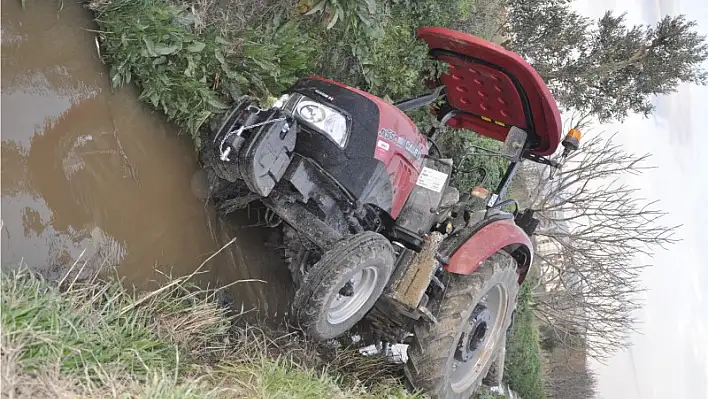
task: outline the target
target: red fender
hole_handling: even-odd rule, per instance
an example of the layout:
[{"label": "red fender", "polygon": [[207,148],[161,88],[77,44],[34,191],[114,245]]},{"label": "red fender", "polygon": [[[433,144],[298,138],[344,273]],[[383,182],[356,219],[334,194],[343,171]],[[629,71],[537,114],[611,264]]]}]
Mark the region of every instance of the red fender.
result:
[{"label": "red fender", "polygon": [[450,263],[444,268],[449,272],[459,274],[471,274],[489,257],[500,250],[513,245],[515,251],[523,251],[526,258],[521,267],[528,267],[532,261],[533,247],[530,239],[527,234],[510,219],[493,222],[485,226],[473,235],[455,251],[450,259]]}]

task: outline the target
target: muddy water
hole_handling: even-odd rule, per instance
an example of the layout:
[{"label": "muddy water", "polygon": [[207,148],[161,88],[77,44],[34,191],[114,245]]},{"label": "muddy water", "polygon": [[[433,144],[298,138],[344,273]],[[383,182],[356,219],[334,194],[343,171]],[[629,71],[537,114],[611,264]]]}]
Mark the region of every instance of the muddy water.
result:
[{"label": "muddy water", "polygon": [[261,228],[241,227],[215,220],[211,210],[193,194],[193,177],[198,170],[192,145],[185,136],[178,137],[176,128],[138,101],[135,87],[115,91],[110,88],[107,70],[98,57],[91,16],[76,3],[65,0],[61,12],[54,1],[27,1],[24,10],[20,1],[2,0],[2,264],[5,271],[21,262],[53,278],[61,277],[78,258],[75,269],[87,275],[100,269],[113,270],[138,287],[148,287],[160,276],[155,269],[181,276],[188,274],[232,238],[237,237],[233,245],[204,265],[205,273],[199,275],[197,281],[202,284],[225,284],[244,279],[261,279],[268,283],[246,282],[236,285],[229,291],[237,306],[256,307],[269,316],[286,309],[289,298],[287,273],[274,249],[263,247],[269,232]]}]

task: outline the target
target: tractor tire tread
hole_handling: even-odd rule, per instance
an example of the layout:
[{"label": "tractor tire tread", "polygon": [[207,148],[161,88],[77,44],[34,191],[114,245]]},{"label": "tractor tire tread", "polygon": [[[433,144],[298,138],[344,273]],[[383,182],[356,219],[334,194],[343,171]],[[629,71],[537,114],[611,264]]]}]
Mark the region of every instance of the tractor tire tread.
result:
[{"label": "tractor tire tread", "polygon": [[[316,341],[326,341],[340,335],[355,325],[371,308],[382,293],[389,278],[393,271],[395,259],[393,248],[389,241],[380,234],[368,231],[349,237],[339,242],[331,249],[324,254],[320,260],[309,269],[293,300],[292,313],[295,317],[294,322],[299,325],[308,336]],[[345,275],[372,261],[377,262],[381,265],[378,271],[383,274],[378,278],[377,286],[369,299],[355,316],[346,322],[339,324],[337,329],[331,329],[323,328],[322,317],[326,317],[326,309],[328,294],[340,280],[340,276]]]},{"label": "tractor tire tread", "polygon": [[[448,372],[460,334],[459,327],[465,317],[469,317],[472,311],[470,307],[477,304],[491,283],[503,283],[507,285],[510,306],[515,301],[519,286],[513,278],[516,274],[516,263],[506,252],[498,252],[486,260],[476,271],[469,275],[450,274],[450,279],[436,315],[437,325],[427,321],[419,321],[414,327],[414,339],[408,349],[408,361],[404,369],[409,382],[417,389],[421,389],[433,398],[466,398],[471,396],[474,391],[481,383],[482,378],[478,378],[464,393],[453,392],[449,383]],[[479,376],[485,376],[492,364],[490,360]],[[507,310],[504,331],[510,321],[509,316],[512,312]]]}]

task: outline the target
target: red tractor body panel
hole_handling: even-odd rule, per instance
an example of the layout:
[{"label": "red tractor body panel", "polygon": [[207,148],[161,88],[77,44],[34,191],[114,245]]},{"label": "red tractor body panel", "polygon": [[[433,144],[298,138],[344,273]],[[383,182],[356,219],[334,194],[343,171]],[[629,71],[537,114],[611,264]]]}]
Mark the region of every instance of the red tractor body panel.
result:
[{"label": "red tractor body panel", "polygon": [[495,44],[471,35],[440,27],[425,27],[417,29],[417,37],[427,42],[434,58],[449,65],[448,73],[441,75],[438,83],[446,86],[447,102],[445,111],[459,111],[448,123],[451,127],[468,129],[500,141],[504,141],[511,125],[528,132],[536,141],[530,149],[537,155],[544,156],[552,154],[560,144],[562,123],[558,107],[549,90],[539,74],[522,57]]},{"label": "red tractor body panel", "polygon": [[[454,252],[450,259],[450,263],[445,267],[448,272],[467,275],[473,272],[489,257],[505,247],[523,245],[528,249],[527,253],[531,256],[533,247],[530,239],[527,235],[520,227],[515,224],[513,219],[506,219],[493,222],[485,226],[473,235]],[[528,259],[528,264],[531,264],[532,259]]]},{"label": "red tractor body panel", "polygon": [[[374,95],[346,85],[319,77],[311,77],[313,78],[346,88],[363,96],[374,102],[379,109],[378,137],[373,157],[384,163],[393,187],[393,197],[391,213],[391,218],[397,218],[416,183],[422,167],[424,157],[428,151],[427,139],[421,134],[415,124],[405,113],[395,106]],[[357,173],[354,169],[351,173]]]}]

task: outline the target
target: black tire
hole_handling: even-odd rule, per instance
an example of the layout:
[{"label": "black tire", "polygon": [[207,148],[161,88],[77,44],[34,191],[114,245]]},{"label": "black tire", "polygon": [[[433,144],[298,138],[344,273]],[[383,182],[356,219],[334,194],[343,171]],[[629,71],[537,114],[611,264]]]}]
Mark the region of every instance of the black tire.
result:
[{"label": "black tire", "polygon": [[284,250],[284,260],[291,274],[292,279],[296,289],[302,285],[305,276],[309,267],[316,263],[321,256],[321,251],[313,244],[302,236],[298,231],[287,224],[283,223],[282,232],[282,247]]},{"label": "black tire", "polygon": [[[393,271],[395,259],[394,251],[389,241],[380,234],[372,232],[363,232],[344,239],[323,255],[321,259],[309,269],[301,285],[297,291],[293,303],[293,314],[296,322],[309,337],[317,341],[324,341],[338,337],[350,329],[365,316],[382,293]],[[334,322],[328,316],[331,304],[338,298],[343,286],[364,270],[369,271],[375,269],[375,282],[370,294],[356,312],[342,321]]]},{"label": "black tire", "polygon": [[231,182],[235,182],[239,180],[240,176],[234,168],[228,166],[219,160],[216,150],[212,147],[212,143],[204,143],[199,155],[201,166],[208,171],[208,173],[214,176],[212,180],[217,179],[226,183]]},{"label": "black tire", "polygon": [[[493,362],[496,351],[504,341],[505,331],[510,322],[511,311],[514,305],[518,291],[516,263],[506,252],[498,252],[486,260],[476,271],[469,275],[448,274],[449,280],[444,294],[435,313],[438,324],[421,320],[414,325],[414,337],[408,349],[408,361],[405,366],[405,372],[408,379],[413,386],[424,391],[433,398],[450,399],[469,398],[481,384]],[[494,330],[484,345],[477,365],[462,386],[452,387],[453,366],[459,342],[472,317],[472,313],[485,295],[496,287],[505,290],[506,295],[499,295],[499,313],[496,317],[502,317],[501,330]]]},{"label": "black tire", "polygon": [[242,180],[238,180],[231,182],[221,178],[217,172],[210,166],[206,166],[204,169],[206,173],[206,181],[208,189],[208,194],[207,198],[215,205],[219,217],[223,217],[239,209],[243,209],[249,204],[261,198],[256,194],[251,192]]}]

